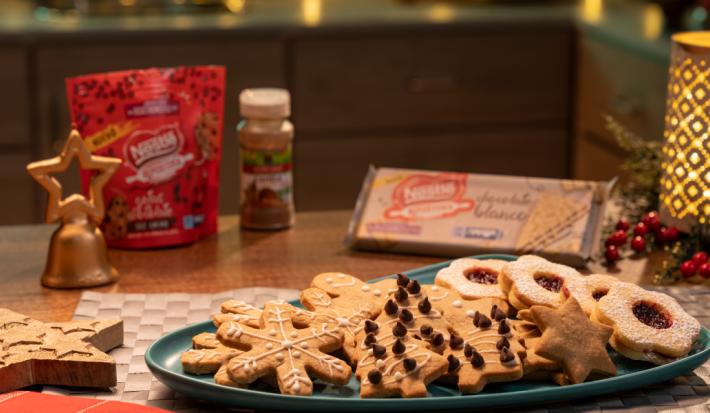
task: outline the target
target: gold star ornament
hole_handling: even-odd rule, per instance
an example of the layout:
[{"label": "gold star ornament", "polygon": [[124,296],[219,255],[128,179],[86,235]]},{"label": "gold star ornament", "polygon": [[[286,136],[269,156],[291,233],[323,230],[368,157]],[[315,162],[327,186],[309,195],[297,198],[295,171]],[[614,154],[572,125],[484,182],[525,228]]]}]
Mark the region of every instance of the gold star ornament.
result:
[{"label": "gold star ornament", "polygon": [[583,383],[592,373],[607,376],[616,376],[616,368],[609,356],[606,347],[609,339],[613,332],[612,328],[593,321],[588,318],[577,301],[570,297],[557,309],[544,306],[534,306],[530,308],[530,315],[543,333],[535,347],[535,352],[541,356],[557,362],[562,366],[567,377],[571,383]]},{"label": "gold star ornament", "polygon": [[[48,223],[60,222],[60,226],[52,236],[46,265],[42,280],[43,285],[56,288],[73,288],[97,286],[116,281],[118,274],[108,261],[105,240],[98,226],[104,217],[103,187],[117,170],[121,163],[121,159],[92,155],[78,131],[72,130],[60,154],[56,157],[31,163],[27,167],[28,172],[48,193],[46,219]],[[66,171],[76,157],[82,170],[96,171],[90,182],[88,199],[82,194],[73,194],[63,199],[61,183],[52,175]]]}]

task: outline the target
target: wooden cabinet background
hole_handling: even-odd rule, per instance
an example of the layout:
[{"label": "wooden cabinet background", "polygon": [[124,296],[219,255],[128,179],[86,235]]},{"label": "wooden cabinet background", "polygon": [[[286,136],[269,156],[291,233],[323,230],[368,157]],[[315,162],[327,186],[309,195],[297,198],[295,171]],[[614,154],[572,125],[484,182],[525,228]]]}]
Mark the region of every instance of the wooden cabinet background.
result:
[{"label": "wooden cabinet background", "polygon": [[618,146],[612,135],[605,129],[603,115],[611,115],[631,131],[646,139],[661,140],[663,134],[668,63],[651,58],[631,53],[626,49],[609,43],[580,36],[578,40],[576,89],[577,93],[576,124],[574,146],[574,166],[573,177],[581,179],[607,180],[622,173],[619,167],[627,155]]},{"label": "wooden cabinet background", "polygon": [[[24,173],[23,162],[55,155],[66,137],[70,121],[63,79],[89,73],[155,66],[211,64],[225,65],[228,71],[221,176],[221,213],[233,213],[238,211],[238,147],[235,131],[238,118],[238,92],[245,87],[286,86],[292,93],[293,121],[296,126],[295,151],[295,193],[298,210],[352,207],[369,164],[415,168],[554,177],[570,176],[570,153],[574,33],[570,25],[537,29],[531,27],[492,31],[418,32],[403,36],[396,31],[308,36],[280,32],[266,37],[197,37],[172,39],[96,39],[44,41],[25,49],[0,50],[0,58],[13,64],[0,71],[0,85],[10,86],[20,101],[11,112],[0,112],[0,119],[15,129],[8,142],[25,147],[6,163],[8,184],[0,187],[0,195],[16,194],[27,199],[20,212],[0,214],[0,223],[40,221],[44,209],[45,195]],[[67,173],[64,184],[67,192],[79,190],[78,178]]]}]

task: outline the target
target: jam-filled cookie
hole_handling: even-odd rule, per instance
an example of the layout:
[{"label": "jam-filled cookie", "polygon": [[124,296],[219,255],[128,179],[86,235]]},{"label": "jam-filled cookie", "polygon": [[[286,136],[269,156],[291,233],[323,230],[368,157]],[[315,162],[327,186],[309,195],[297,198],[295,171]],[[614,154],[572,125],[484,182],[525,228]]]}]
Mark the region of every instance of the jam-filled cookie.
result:
[{"label": "jam-filled cookie", "polygon": [[601,298],[590,317],[594,320],[613,327],[614,331],[609,343],[617,352],[631,359],[647,361],[656,364],[665,364],[688,354],[700,333],[701,327],[699,322],[683,310],[676,300],[663,293],[648,291],[633,284],[619,283],[605,296]]},{"label": "jam-filled cookie", "polygon": [[611,289],[616,285],[622,282],[615,277],[603,274],[590,274],[592,275],[579,277],[576,281],[565,286],[564,291],[565,295],[574,297],[587,315],[591,315],[599,300],[603,297],[608,294]]},{"label": "jam-filled cookie", "polygon": [[583,276],[574,269],[564,265],[553,263],[541,257],[530,255],[525,255],[514,261],[505,264],[502,269],[500,279],[502,289],[508,296],[508,300],[512,306],[519,310],[528,308],[534,305],[541,305],[557,308],[561,304],[562,289],[578,281]]},{"label": "jam-filled cookie", "polygon": [[499,282],[499,275],[506,261],[493,259],[487,260],[481,260],[470,258],[464,258],[455,260],[447,267],[440,270],[437,274],[435,280],[435,284],[455,290],[464,298],[470,300],[489,297],[496,298],[505,299],[506,295],[501,289]]}]

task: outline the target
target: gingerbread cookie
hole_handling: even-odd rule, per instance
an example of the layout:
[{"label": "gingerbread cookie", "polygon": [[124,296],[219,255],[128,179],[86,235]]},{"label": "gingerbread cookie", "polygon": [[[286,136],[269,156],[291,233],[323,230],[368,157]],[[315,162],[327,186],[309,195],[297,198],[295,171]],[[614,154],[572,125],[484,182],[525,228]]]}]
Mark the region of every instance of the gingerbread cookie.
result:
[{"label": "gingerbread cookie", "polygon": [[451,336],[448,347],[444,353],[449,363],[447,375],[455,377],[460,391],[465,394],[479,393],[487,383],[519,380],[523,375],[523,363],[521,359],[525,357],[525,349],[520,343],[520,339],[507,316],[491,299],[484,299],[469,303],[467,311],[448,311],[445,316],[450,323],[454,332]]},{"label": "gingerbread cookie", "polygon": [[386,313],[382,312],[380,318],[374,321],[365,320],[365,327],[358,335],[359,362],[357,366],[356,375],[361,383],[359,395],[363,398],[401,396],[406,398],[415,397],[424,397],[428,394],[425,386],[446,372],[448,365],[446,358],[430,350],[427,343],[417,339],[408,330],[402,322],[397,321],[392,325]]},{"label": "gingerbread cookie", "polygon": [[267,302],[262,312],[258,329],[236,321],[231,321],[220,326],[217,333],[219,340],[226,345],[246,351],[228,361],[227,374],[232,381],[240,385],[247,385],[262,377],[275,377],[281,393],[293,395],[312,395],[313,384],[308,375],[313,375],[326,382],[342,385],[347,383],[352,372],[347,363],[325,353],[337,351],[342,346],[343,334],[339,329],[328,323],[312,323],[308,328],[298,329],[293,326],[293,316],[299,310],[288,304],[273,302]]},{"label": "gingerbread cookie", "polygon": [[[218,328],[223,322],[237,321],[252,327],[258,328],[262,310],[257,308],[252,305],[240,300],[229,300],[221,304],[221,314],[214,314],[212,317],[214,325]],[[296,327],[301,328],[307,327],[313,319],[313,314],[308,311],[302,309],[298,309],[293,318],[293,322]],[[278,302],[284,303],[282,300]]]},{"label": "gingerbread cookie", "polygon": [[359,279],[351,275],[337,272],[329,272],[316,275],[311,282],[311,287],[319,288],[327,293],[334,298],[343,296],[343,302],[349,301],[353,302],[355,306],[359,303],[371,303],[375,312],[379,313],[387,299],[388,295],[396,290],[396,284],[394,279],[386,279],[371,283],[366,283]]},{"label": "gingerbread cookie", "polygon": [[188,373],[201,375],[206,374],[213,374],[217,372],[224,363],[242,352],[236,349],[227,347],[221,344],[214,333],[201,333],[193,338],[193,349],[184,352],[181,357],[181,361],[184,371]]},{"label": "gingerbread cookie", "polygon": [[311,311],[315,323],[322,322],[330,323],[336,328],[341,329],[344,335],[343,350],[346,355],[352,362],[356,362],[357,358],[356,349],[356,335],[359,330],[363,328],[363,321],[367,319],[372,319],[379,313],[369,301],[360,302],[352,301],[347,294],[336,297],[332,297],[322,290],[318,288],[312,287],[302,291],[300,298],[302,304]]},{"label": "gingerbread cookie", "polygon": [[635,285],[626,283],[618,283],[607,295],[600,299],[591,316],[593,320],[613,327],[613,334],[610,341],[611,346],[619,353],[631,359],[648,361],[655,364],[664,364],[688,354],[701,331],[701,326],[699,322],[683,310],[676,300],[665,294],[649,291]]},{"label": "gingerbread cookie", "polygon": [[504,265],[502,270],[500,279],[502,289],[508,296],[508,300],[512,306],[519,310],[527,308],[533,305],[543,305],[551,307],[556,307],[560,305],[561,294],[562,288],[568,287],[583,276],[571,267],[554,263],[537,256],[526,255]]},{"label": "gingerbread cookie", "polygon": [[389,297],[383,307],[383,311],[378,318],[379,322],[387,329],[399,324],[403,325],[416,339],[426,341],[431,349],[440,353],[446,348],[450,337],[448,321],[444,317],[443,305],[449,304],[454,301],[463,302],[452,295],[453,291],[438,286],[422,285],[416,280],[411,280],[405,275],[399,273],[397,281],[397,289]]},{"label": "gingerbread cookie", "polygon": [[541,356],[560,363],[570,383],[582,383],[593,373],[612,376],[616,374],[616,368],[609,356],[606,349],[606,345],[612,335],[613,329],[603,324],[590,320],[574,297],[570,297],[558,308],[554,309],[547,306],[537,305],[530,308],[530,313],[543,333],[535,347],[535,352]]},{"label": "gingerbread cookie", "polygon": [[579,277],[575,282],[567,284],[563,289],[564,294],[575,298],[588,316],[591,315],[599,300],[607,294],[613,286],[621,282],[615,277],[609,275],[599,274],[591,274],[591,275]]},{"label": "gingerbread cookie", "polygon": [[435,280],[435,284],[455,290],[465,299],[471,300],[488,297],[506,299],[506,294],[501,290],[498,278],[503,266],[508,262],[501,260],[481,260],[470,258],[463,258],[455,260],[447,267],[440,270],[437,274]]}]

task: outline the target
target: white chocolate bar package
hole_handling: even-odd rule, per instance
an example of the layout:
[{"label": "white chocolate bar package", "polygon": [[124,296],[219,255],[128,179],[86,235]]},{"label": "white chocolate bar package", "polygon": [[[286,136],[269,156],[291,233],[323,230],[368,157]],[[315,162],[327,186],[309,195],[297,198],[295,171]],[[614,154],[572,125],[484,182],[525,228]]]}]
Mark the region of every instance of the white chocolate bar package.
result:
[{"label": "white chocolate bar package", "polygon": [[371,167],[361,190],[349,228],[346,244],[357,249],[435,255],[455,257],[481,253],[536,254],[558,262],[582,267],[595,251],[598,245],[606,202],[614,182],[598,182],[413,170]]}]

